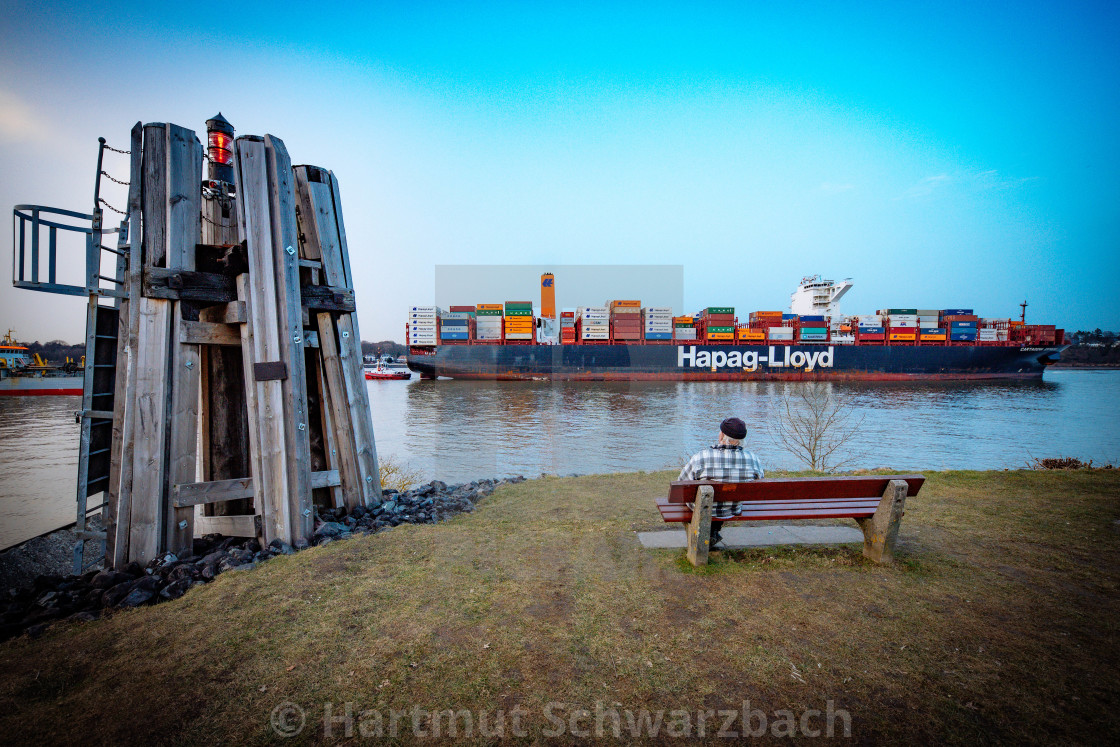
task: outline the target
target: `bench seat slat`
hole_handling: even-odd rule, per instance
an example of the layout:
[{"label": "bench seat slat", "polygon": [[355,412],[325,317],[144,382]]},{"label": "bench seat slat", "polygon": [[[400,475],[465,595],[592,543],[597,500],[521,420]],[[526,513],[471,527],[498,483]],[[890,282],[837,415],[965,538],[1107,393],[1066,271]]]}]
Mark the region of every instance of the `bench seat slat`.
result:
[{"label": "bench seat slat", "polygon": [[[833,518],[860,518],[872,516],[880,503],[880,498],[865,498],[860,500],[844,499],[804,501],[768,502],[749,502],[741,508],[743,512],[722,521]],[[678,522],[687,522],[691,520],[692,512],[686,505],[672,503],[666,498],[657,498],[656,503],[664,521],[671,523]]]}]

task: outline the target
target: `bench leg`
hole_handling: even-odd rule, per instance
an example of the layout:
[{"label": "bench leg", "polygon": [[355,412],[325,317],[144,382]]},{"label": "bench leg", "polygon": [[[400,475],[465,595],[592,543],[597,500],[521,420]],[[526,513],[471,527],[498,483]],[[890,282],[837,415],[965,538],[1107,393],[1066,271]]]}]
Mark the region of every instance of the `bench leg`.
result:
[{"label": "bench leg", "polygon": [[698,488],[691,521],[687,527],[687,558],[693,566],[707,565],[710,541],[711,521],[714,498],[714,490],[711,486],[705,485]]},{"label": "bench leg", "polygon": [[902,480],[890,480],[874,516],[856,520],[864,534],[864,544],[863,555],[876,563],[890,563],[893,559],[893,552],[904,510],[905,501],[908,491],[908,484]]}]

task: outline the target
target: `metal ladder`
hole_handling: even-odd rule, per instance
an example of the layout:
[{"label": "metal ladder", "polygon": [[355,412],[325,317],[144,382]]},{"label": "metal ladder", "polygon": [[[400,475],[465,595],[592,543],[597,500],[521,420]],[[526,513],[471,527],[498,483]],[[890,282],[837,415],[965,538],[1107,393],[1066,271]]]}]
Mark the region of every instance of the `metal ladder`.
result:
[{"label": "metal ladder", "polygon": [[[129,297],[128,274],[130,257],[129,222],[127,214],[117,228],[104,228],[100,196],[105,139],[99,138],[93,212],[88,214],[36,205],[16,205],[13,211],[14,235],[19,238],[13,256],[13,285],[19,288],[88,298],[82,408],[75,416],[81,427],[77,487],[75,533],[79,539],[74,550],[73,572],[78,575],[104,557],[105,532],[89,530],[86,525],[89,497],[109,491],[113,421],[119,335],[120,301]],[[85,234],[86,269],[84,286],[57,283],[59,231]],[[88,541],[101,542],[101,549],[90,563],[85,563],[85,546]],[[41,280],[42,248],[41,236],[45,228],[46,232],[46,280]],[[105,235],[118,234],[116,249],[102,244]],[[112,275],[104,275],[102,268],[107,261],[116,269]],[[109,304],[102,304],[102,298],[111,300]]]}]

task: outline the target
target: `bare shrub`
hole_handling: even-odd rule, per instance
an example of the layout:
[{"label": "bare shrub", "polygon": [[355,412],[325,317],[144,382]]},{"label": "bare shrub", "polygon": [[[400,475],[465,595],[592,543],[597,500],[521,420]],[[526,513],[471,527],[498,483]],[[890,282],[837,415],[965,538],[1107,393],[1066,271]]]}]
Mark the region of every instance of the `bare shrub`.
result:
[{"label": "bare shrub", "polygon": [[418,484],[422,478],[422,474],[417,470],[412,469],[407,463],[399,460],[394,455],[379,455],[378,465],[379,469],[380,483],[382,490],[393,489],[403,492]]},{"label": "bare shrub", "polygon": [[825,382],[806,382],[791,386],[780,402],[771,408],[765,429],[774,442],[813,471],[832,472],[854,463],[861,456],[853,447],[853,442],[864,422],[864,416],[857,413],[851,400]]}]

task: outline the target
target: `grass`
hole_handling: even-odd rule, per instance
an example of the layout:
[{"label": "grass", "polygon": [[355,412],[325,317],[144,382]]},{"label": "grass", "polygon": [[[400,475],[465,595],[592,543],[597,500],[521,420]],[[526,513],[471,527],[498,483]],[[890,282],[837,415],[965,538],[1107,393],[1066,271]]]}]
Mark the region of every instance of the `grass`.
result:
[{"label": "grass", "polygon": [[[611,735],[610,709],[687,709],[695,736],[699,711],[749,708],[772,714],[833,706],[850,714],[852,737],[860,741],[1033,742],[1116,742],[1120,737],[1117,622],[1120,618],[1120,472],[930,472],[924,490],[907,504],[897,564],[888,568],[868,564],[855,546],[716,552],[709,567],[694,570],[679,551],[647,551],[637,544],[634,531],[664,529],[652,501],[673,477],[667,473],[547,478],[501,488],[473,513],[440,525],[410,526],[269,561],[253,573],[229,573],[171,603],[119,614],[94,623],[58,625],[39,640],[17,639],[0,646],[0,734],[22,743],[264,743],[276,740],[269,716],[284,701],[301,705],[308,721],[294,742],[340,741],[346,725],[336,721],[329,739],[323,729],[324,703],[338,716],[350,701],[357,727],[374,728],[376,711],[386,734],[392,710],[469,709],[477,742],[479,712],[497,713],[521,709],[526,742],[570,727],[590,727],[597,713]],[[411,720],[399,719],[400,741],[412,741]]]}]

